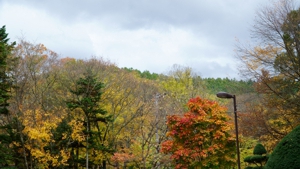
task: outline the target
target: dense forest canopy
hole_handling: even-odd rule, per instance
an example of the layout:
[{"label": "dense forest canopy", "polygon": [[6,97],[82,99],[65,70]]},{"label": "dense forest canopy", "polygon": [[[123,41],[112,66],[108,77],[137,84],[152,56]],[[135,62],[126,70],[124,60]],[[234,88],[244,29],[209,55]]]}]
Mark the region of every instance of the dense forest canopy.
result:
[{"label": "dense forest canopy", "polygon": [[19,168],[29,168],[33,167],[46,168],[63,168],[67,166],[72,168],[93,167],[97,166],[102,168],[121,167],[132,167],[141,168],[169,166],[173,165],[169,158],[169,154],[164,154],[160,152],[162,142],[166,140],[168,128],[165,122],[168,115],[182,115],[187,109],[187,103],[189,99],[198,96],[216,99],[215,93],[220,90],[230,90],[230,85],[252,88],[252,83],[241,81],[225,79],[204,79],[194,73],[191,68],[178,65],[174,65],[173,69],[166,75],[151,73],[147,71],[141,72],[137,70],[118,67],[112,63],[101,58],[92,58],[85,60],[70,58],[62,58],[42,44],[34,44],[21,39],[7,56],[16,60],[8,65],[13,69],[6,69],[10,73],[6,73],[12,81],[10,89],[6,91],[9,98],[8,113],[1,114],[1,152],[3,157],[0,166],[10,165]]}]

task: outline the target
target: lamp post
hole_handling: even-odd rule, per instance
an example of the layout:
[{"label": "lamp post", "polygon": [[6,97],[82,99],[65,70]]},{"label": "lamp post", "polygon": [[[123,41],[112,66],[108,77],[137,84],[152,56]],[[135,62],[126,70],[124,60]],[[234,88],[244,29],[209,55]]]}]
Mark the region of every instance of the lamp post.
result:
[{"label": "lamp post", "polygon": [[220,92],[216,94],[218,98],[224,98],[228,99],[233,98],[234,104],[234,110],[235,124],[236,140],[236,147],[237,155],[238,169],[241,169],[240,164],[240,155],[239,146],[238,131],[237,115],[236,100],[236,99],[235,95],[230,94],[225,92]]}]

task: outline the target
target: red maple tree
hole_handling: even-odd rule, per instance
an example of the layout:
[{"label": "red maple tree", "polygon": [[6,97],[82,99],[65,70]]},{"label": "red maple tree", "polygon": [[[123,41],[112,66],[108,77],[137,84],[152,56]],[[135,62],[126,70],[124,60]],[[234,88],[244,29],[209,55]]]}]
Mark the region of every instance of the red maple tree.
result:
[{"label": "red maple tree", "polygon": [[175,168],[179,169],[190,168],[231,168],[236,164],[235,155],[235,139],[231,131],[233,126],[229,121],[230,119],[226,112],[226,108],[219,105],[219,103],[198,97],[189,100],[188,105],[189,111],[183,115],[173,115],[168,117],[167,123],[169,130],[167,135],[170,139],[162,143],[162,152],[171,154],[171,158],[174,162]]}]

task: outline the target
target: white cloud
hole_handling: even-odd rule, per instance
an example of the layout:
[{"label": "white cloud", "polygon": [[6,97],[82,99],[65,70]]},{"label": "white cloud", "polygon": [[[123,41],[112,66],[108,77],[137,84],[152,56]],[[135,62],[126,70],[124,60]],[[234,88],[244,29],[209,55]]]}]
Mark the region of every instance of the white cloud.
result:
[{"label": "white cloud", "polygon": [[20,6],[22,5],[4,3],[0,11],[0,25],[5,25],[8,33],[11,40],[16,41],[20,38],[24,38],[29,41],[35,43],[41,43],[45,44],[45,46],[54,51],[65,56],[67,55],[73,57],[84,57],[88,58],[94,53],[92,49],[92,44],[87,34],[88,31],[84,23],[75,23],[71,25],[66,24],[62,23],[54,18],[50,16],[42,10],[34,8],[30,8],[26,6]]},{"label": "white cloud", "polygon": [[136,69],[160,73],[166,72],[174,64],[178,64],[191,67],[199,71],[203,76],[224,77],[237,77],[236,65],[233,58],[234,42],[235,37],[242,39],[249,37],[248,29],[253,18],[257,6],[261,0],[247,0],[243,1],[235,0],[221,1],[223,0],[201,1],[190,0],[184,1],[177,0],[157,1],[117,1],[113,0],[107,1],[44,1],[30,0],[26,1],[18,0],[13,1],[3,0],[0,3],[0,25],[6,25],[10,38],[14,40],[24,34],[26,40],[36,43],[43,43],[47,47],[64,56],[79,58],[88,58],[93,55],[102,56],[122,67],[132,67]]}]

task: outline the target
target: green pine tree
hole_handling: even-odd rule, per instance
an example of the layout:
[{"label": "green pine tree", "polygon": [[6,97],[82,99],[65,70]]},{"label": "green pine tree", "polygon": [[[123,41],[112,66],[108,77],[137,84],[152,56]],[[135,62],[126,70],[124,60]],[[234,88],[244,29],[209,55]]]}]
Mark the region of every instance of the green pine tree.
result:
[{"label": "green pine tree", "polygon": [[16,162],[16,159],[14,154],[14,150],[9,146],[17,137],[17,133],[13,131],[14,121],[10,119],[8,107],[9,105],[8,101],[10,98],[10,88],[11,90],[13,80],[10,73],[12,65],[10,65],[11,61],[13,60],[10,55],[16,43],[15,42],[9,43],[8,33],[6,33],[6,27],[2,26],[0,29],[0,168],[5,168],[5,166],[9,166]]},{"label": "green pine tree", "polygon": [[10,71],[8,63],[7,63],[9,59],[9,56],[16,43],[14,42],[10,44],[8,42],[9,40],[8,35],[6,32],[6,28],[4,25],[0,30],[0,114],[8,115],[8,110],[7,108],[9,104],[7,102],[10,97],[9,94],[9,90],[11,87],[12,81],[10,76],[9,75],[9,71]]},{"label": "green pine tree", "polygon": [[[86,127],[84,131],[86,134],[86,156],[85,165],[83,160],[77,159],[77,160],[81,165],[86,167],[94,162],[89,160],[89,156],[94,155],[89,153],[90,149],[97,150],[103,152],[109,152],[113,150],[103,144],[103,140],[105,140],[105,136],[103,136],[102,130],[100,123],[108,123],[111,121],[111,117],[107,115],[107,112],[101,108],[100,101],[101,101],[102,89],[105,85],[103,83],[99,82],[89,73],[83,78],[78,78],[76,86],[74,90],[69,91],[75,96],[73,100],[67,101],[67,105],[70,110],[81,109],[84,114],[84,123]],[[102,168],[106,169],[106,161],[102,161]]]}]

